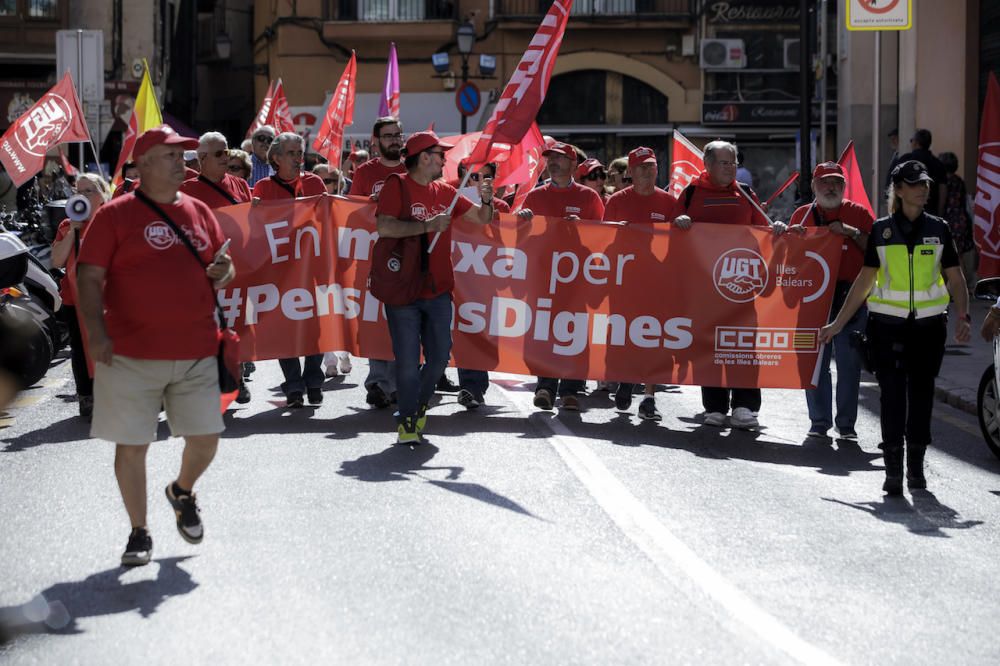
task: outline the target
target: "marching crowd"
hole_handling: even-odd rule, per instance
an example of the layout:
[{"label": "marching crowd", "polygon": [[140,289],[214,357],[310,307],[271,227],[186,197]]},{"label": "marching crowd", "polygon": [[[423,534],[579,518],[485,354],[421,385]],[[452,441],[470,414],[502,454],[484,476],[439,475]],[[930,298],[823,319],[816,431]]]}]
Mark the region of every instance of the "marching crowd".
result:
[{"label": "marching crowd", "polygon": [[[451,353],[452,288],[451,223],[459,218],[487,226],[511,205],[493,185],[497,165],[486,164],[470,175],[460,168],[463,188],[442,179],[448,145],[429,130],[405,136],[401,121],[387,116],[373,123],[371,154],[351,152],[341,170],[320,162],[309,169],[303,138],[262,125],[237,151],[218,131],[187,139],[164,124],[139,136],[123,183],[114,194],[99,176],[80,175],[75,188],[93,204],[90,220],[63,222],[53,246],[53,264],[68,268],[63,293],[72,332],[73,369],[81,414],[91,419],[92,435],[116,443],[115,472],[132,528],[121,562],[130,566],[149,562],[153,543],[146,526],[145,457],[163,408],[173,434],[186,439],[178,477],[164,489],[183,539],[198,544],[204,531],[193,487],[214,457],[223,424],[219,411],[219,329],[214,292],[236,277],[225,240],[211,209],[233,204],[343,193],[376,201],[377,244],[421,243],[424,277],[405,299],[384,299],[394,359],[369,359],[364,385],[366,402],[374,408],[396,408],[398,443],[420,445],[434,391],[458,392],[458,402],[470,410],[485,403],[490,378],[484,370],[459,368],[457,387],[444,375]],[[934,380],[943,357],[949,304],[955,320],[955,340],[968,341],[971,323],[966,282],[948,223],[925,211],[934,181],[918,159],[902,160],[892,171],[888,188],[889,216],[876,220],[862,207],[845,199],[845,173],[837,162],[817,164],[812,175],[813,201],[797,209],[788,224],[771,221],[751,188],[740,180],[736,145],[714,140],[704,147],[705,170],[676,197],[656,186],[659,169],[654,151],[642,145],[606,166],[568,143],[546,141],[544,175],[515,214],[526,220],[536,215],[565,220],[602,220],[619,224],[671,224],[682,231],[703,223],[769,226],[778,235],[820,226],[843,238],[830,323],[820,332],[824,345],[817,388],[806,391],[811,437],[826,438],[834,427],[840,438],[855,440],[861,367],[873,369],[881,387],[882,446],[886,463],[885,492],[902,493],[904,450],[909,488],[924,488],[923,455],[929,442]],[[352,370],[348,354],[334,352],[279,360],[288,408],[321,404],[324,377]],[[702,387],[703,421],[707,426],[757,429],[762,396],[759,388]],[[538,410],[578,410],[587,378],[538,377],[533,401]],[[618,410],[630,410],[635,384],[606,385]],[[654,385],[644,386],[638,417],[659,421]],[[255,367],[244,366],[238,402],[252,400],[246,383]],[[184,298],[148,299],[149,293],[184,294]],[[831,378],[830,361],[837,362],[836,389]]]}]

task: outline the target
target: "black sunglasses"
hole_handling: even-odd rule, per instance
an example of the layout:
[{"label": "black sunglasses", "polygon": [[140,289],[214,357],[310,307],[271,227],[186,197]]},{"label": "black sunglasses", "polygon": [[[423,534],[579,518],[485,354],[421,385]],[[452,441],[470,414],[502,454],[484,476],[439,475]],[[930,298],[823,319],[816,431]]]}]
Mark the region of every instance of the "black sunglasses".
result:
[{"label": "black sunglasses", "polygon": [[254,136],[254,140],[262,143],[268,143],[268,144],[272,143],[274,139],[272,137],[265,135],[258,136]]},{"label": "black sunglasses", "polygon": [[323,182],[326,184],[337,184],[339,183],[339,179],[333,178],[323,178]]},{"label": "black sunglasses", "polygon": [[470,174],[470,180],[478,182],[483,179],[488,179],[494,177],[492,175],[488,175],[476,173]]},{"label": "black sunglasses", "polygon": [[589,181],[606,180],[608,175],[602,171],[594,171],[584,176],[584,179]]}]

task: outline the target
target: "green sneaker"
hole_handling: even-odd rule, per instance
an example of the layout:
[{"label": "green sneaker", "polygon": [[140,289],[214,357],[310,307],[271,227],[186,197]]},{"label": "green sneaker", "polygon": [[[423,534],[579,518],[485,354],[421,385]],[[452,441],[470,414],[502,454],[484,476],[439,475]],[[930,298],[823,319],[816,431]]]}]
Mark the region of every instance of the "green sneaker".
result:
[{"label": "green sneaker", "polygon": [[420,434],[417,428],[417,420],[413,417],[409,417],[402,420],[399,424],[397,429],[398,435],[397,444],[406,445],[417,445],[421,443],[421,439]]},{"label": "green sneaker", "polygon": [[428,405],[421,405],[416,416],[416,432],[421,435],[426,426]]}]

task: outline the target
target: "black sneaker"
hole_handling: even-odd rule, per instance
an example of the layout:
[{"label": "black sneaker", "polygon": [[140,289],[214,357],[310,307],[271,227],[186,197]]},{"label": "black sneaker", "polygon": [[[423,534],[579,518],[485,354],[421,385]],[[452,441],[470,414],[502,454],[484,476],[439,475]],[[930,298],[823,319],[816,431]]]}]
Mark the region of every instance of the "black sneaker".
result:
[{"label": "black sneaker", "polygon": [[304,406],[304,399],[303,392],[299,391],[294,391],[287,394],[286,405],[289,408],[298,408]]},{"label": "black sneaker", "polygon": [[128,567],[147,565],[151,560],[153,545],[151,536],[147,528],[143,527],[139,528],[134,528],[130,534],[125,550],[121,557],[121,564]]},{"label": "black sneaker", "polygon": [[308,388],[307,393],[308,401],[310,405],[320,405],[323,401],[323,394],[321,388]]},{"label": "black sneaker", "polygon": [[458,403],[467,409],[470,410],[478,408],[482,403],[473,392],[463,388],[459,393],[458,398]]},{"label": "black sneaker", "polygon": [[78,401],[79,409],[79,415],[88,420],[92,418],[94,402],[93,396],[80,396]]},{"label": "black sneaker", "polygon": [[242,365],[242,373],[244,379],[248,379],[251,374],[255,371],[255,362],[244,362]]},{"label": "black sneaker", "polygon": [[662,419],[662,415],[658,411],[656,407],[655,400],[652,396],[647,396],[641,402],[638,409],[638,414],[641,419],[659,421]]},{"label": "black sneaker", "polygon": [[376,383],[367,387],[366,403],[376,408],[380,409],[388,407],[391,404],[389,399],[381,388]]},{"label": "black sneaker", "polygon": [[451,393],[456,393],[460,391],[460,387],[454,383],[444,374],[443,374],[436,384],[436,391]]},{"label": "black sneaker", "polygon": [[628,411],[632,403],[632,384],[626,383],[620,383],[615,393],[614,400],[616,409],[623,412]]},{"label": "black sneaker", "polygon": [[197,544],[203,540],[203,527],[194,493],[177,496],[173,495],[173,483],[169,483],[165,490],[166,497],[175,511],[177,529],[180,534],[188,543]]},{"label": "black sneaker", "polygon": [[553,410],[554,402],[552,392],[543,388],[536,390],[533,402],[534,406],[543,410]]},{"label": "black sneaker", "polygon": [[248,388],[245,383],[241,383],[239,389],[238,394],[235,400],[238,404],[248,404],[251,400],[251,394]]}]

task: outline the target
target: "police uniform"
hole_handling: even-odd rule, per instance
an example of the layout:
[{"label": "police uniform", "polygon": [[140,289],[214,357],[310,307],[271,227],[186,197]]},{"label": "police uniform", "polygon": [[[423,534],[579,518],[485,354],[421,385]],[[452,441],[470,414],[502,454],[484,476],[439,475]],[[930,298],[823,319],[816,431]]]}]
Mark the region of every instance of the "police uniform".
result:
[{"label": "police uniform", "polygon": [[865,266],[877,269],[875,285],[867,301],[869,316],[867,331],[870,357],[881,391],[880,417],[887,478],[885,491],[895,494],[901,493],[904,443],[907,454],[908,481],[911,489],[927,487],[922,473],[924,453],[931,440],[930,428],[935,378],[941,366],[947,334],[946,313],[950,299],[942,271],[959,265],[959,258],[947,222],[924,211],[914,222],[899,212],[875,221],[865,255]]}]

